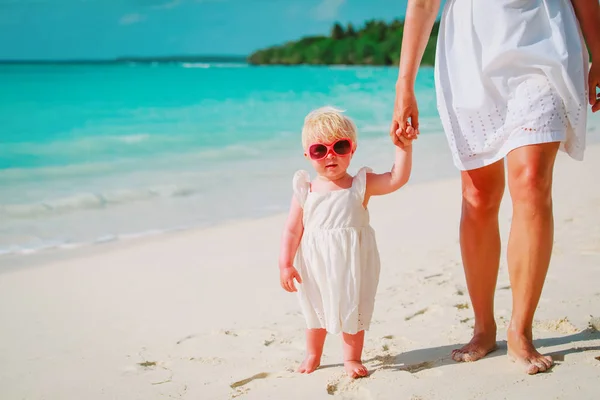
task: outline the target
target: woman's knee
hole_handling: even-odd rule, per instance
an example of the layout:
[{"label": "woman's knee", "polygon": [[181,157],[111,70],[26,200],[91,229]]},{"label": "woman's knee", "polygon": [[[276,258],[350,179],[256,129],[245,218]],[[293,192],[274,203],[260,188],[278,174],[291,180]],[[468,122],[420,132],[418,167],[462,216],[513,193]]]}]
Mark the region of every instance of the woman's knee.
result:
[{"label": "woman's knee", "polygon": [[509,189],[513,203],[522,203],[531,204],[537,206],[547,206],[551,205],[552,197],[552,167],[535,163],[531,163],[520,166],[511,171],[509,175]]},{"label": "woman's knee", "polygon": [[552,175],[544,173],[534,167],[524,167],[519,173],[512,176],[509,184],[511,197],[513,202],[528,203],[535,205],[549,205],[552,200]]},{"label": "woman's knee", "polygon": [[490,214],[497,214],[499,209],[504,192],[504,171],[503,164],[498,164],[478,170],[464,172],[462,176],[462,187],[463,209],[470,214],[479,214],[483,215]]},{"label": "woman's knee", "polygon": [[463,185],[462,198],[463,196],[463,208],[470,213],[487,215],[485,214],[497,214],[500,206],[504,191],[504,186],[483,186]]},{"label": "woman's knee", "polygon": [[508,183],[511,196],[513,203],[523,203],[532,204],[538,206],[551,204],[552,183],[554,164],[558,143],[548,143],[542,145],[532,146],[515,151],[515,156],[509,154]]}]

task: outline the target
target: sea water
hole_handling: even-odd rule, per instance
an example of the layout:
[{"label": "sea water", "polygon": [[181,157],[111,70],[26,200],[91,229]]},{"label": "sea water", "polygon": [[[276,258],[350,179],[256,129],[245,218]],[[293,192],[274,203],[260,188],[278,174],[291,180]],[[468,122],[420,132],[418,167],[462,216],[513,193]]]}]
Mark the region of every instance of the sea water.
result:
[{"label": "sea water", "polygon": [[[66,248],[211,225],[228,220],[257,217],[286,211],[291,197],[291,179],[295,170],[310,168],[303,156],[300,135],[304,116],[314,108],[329,105],[341,108],[356,121],[359,132],[359,147],[352,165],[354,171],[365,164],[383,172],[392,166],[393,149],[388,133],[392,114],[397,68],[381,67],[257,67],[244,64],[183,64],[0,65],[0,254],[25,254],[51,248]],[[456,176],[435,105],[433,68],[421,68],[415,87],[419,103],[421,137],[415,149],[415,166],[412,181]]]}]

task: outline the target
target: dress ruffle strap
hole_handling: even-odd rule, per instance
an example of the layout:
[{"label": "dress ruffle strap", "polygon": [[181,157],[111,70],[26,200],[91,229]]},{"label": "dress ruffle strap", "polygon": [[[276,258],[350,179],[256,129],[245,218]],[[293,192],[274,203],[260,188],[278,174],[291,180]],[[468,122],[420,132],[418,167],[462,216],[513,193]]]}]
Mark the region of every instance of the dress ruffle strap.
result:
[{"label": "dress ruffle strap", "polygon": [[310,176],[308,172],[304,170],[299,170],[294,174],[293,181],[293,193],[301,207],[303,207],[307,197],[310,190]]},{"label": "dress ruffle strap", "polygon": [[353,185],[355,189],[359,194],[361,199],[364,199],[365,194],[366,190],[367,180],[367,173],[371,173],[372,169],[368,167],[361,167],[354,178]]}]

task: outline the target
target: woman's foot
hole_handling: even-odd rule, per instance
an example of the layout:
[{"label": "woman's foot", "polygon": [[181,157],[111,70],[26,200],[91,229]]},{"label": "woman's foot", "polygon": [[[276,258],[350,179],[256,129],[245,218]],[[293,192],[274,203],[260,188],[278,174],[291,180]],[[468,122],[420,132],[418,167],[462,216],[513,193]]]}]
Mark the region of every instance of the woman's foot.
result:
[{"label": "woman's foot", "polygon": [[299,367],[298,368],[296,372],[309,374],[315,371],[320,365],[320,358],[322,358],[318,355],[307,355],[306,357]]},{"label": "woman's foot", "polygon": [[368,371],[366,367],[359,361],[345,361],[344,364],[345,369],[348,376],[354,379],[357,378],[365,377],[368,375]]},{"label": "woman's foot", "polygon": [[497,348],[496,341],[496,330],[494,326],[494,329],[489,331],[475,334],[469,343],[462,347],[463,348],[453,350],[451,355],[453,360],[459,362],[472,362],[482,358]]},{"label": "woman's foot", "polygon": [[533,345],[532,340],[523,335],[509,329],[507,342],[508,346],[508,356],[512,361],[523,365],[526,373],[531,375],[549,370],[553,366],[553,361],[551,357],[540,354]]}]

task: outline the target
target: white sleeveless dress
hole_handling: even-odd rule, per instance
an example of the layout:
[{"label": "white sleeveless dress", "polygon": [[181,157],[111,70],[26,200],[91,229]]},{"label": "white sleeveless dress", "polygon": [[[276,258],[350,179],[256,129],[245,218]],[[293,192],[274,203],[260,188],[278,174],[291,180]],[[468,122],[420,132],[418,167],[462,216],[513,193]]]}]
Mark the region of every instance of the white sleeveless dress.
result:
[{"label": "white sleeveless dress", "polygon": [[584,152],[586,127],[588,55],[572,5],[569,0],[448,0],[443,10],[436,53],[435,77],[438,108],[456,166],[463,171],[486,166],[504,158],[512,149],[531,144],[561,141],[560,148],[575,159],[582,160]]},{"label": "white sleeveless dress", "polygon": [[310,178],[306,171],[299,171],[294,175],[293,184],[294,195],[303,209],[304,232],[296,256],[295,265],[304,283],[298,285],[298,296],[308,329],[325,328],[327,332],[336,334],[342,332],[352,334],[369,329],[374,307],[375,296],[379,280],[380,262],[374,231],[369,223],[369,212],[363,206],[368,168],[362,168],[353,179],[352,188],[320,193],[311,191]]}]

